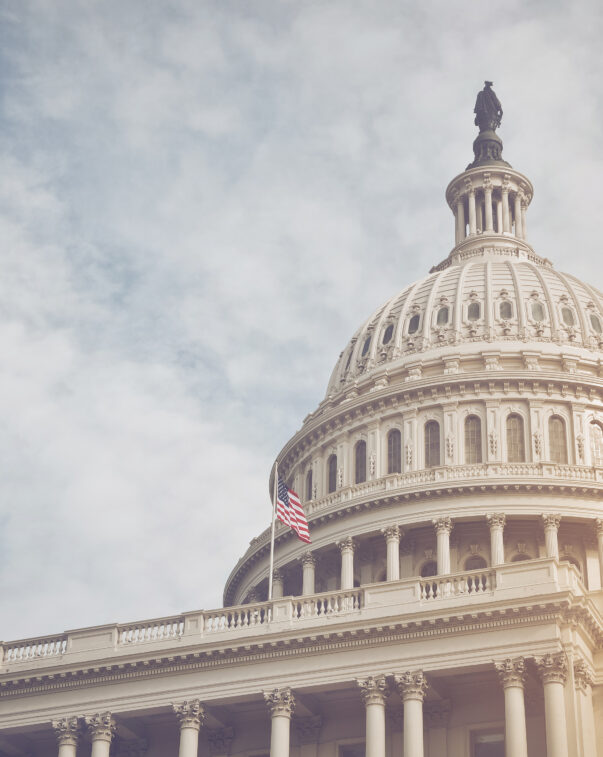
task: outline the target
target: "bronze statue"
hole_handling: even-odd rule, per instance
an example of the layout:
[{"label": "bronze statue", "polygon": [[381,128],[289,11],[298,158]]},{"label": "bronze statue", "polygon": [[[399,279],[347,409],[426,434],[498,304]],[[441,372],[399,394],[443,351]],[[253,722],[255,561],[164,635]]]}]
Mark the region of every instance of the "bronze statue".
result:
[{"label": "bronze statue", "polygon": [[474,124],[479,126],[480,132],[488,130],[493,131],[500,126],[503,112],[501,104],[492,88],[493,82],[485,81],[485,85],[482,91],[478,93],[474,110],[475,116]]}]

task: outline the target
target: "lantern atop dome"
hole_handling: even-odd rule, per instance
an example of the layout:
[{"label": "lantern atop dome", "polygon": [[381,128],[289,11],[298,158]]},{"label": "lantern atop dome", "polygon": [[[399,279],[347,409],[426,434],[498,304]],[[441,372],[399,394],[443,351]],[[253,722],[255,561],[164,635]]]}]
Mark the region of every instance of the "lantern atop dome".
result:
[{"label": "lantern atop dome", "polygon": [[473,143],[474,159],[467,169],[488,165],[502,165],[510,167],[508,163],[502,159],[503,142],[495,132],[496,128],[500,127],[503,113],[501,104],[492,87],[492,82],[486,80],[484,88],[478,93],[474,109],[475,117],[474,123],[479,127],[479,134]]}]

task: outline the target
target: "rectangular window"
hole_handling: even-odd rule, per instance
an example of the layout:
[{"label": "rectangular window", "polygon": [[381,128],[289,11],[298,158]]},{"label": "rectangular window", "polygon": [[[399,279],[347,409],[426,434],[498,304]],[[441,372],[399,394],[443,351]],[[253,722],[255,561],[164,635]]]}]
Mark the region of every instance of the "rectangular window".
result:
[{"label": "rectangular window", "polygon": [[474,733],[472,737],[472,757],[505,757],[505,753],[504,734],[491,732],[489,733]]}]

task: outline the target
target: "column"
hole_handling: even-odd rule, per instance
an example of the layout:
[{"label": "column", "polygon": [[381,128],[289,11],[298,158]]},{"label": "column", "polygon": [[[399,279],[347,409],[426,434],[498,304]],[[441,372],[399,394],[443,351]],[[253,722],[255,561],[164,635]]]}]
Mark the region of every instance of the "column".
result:
[{"label": "column", "polygon": [[85,722],[92,741],[91,757],[109,757],[112,738],[115,732],[116,725],[110,712],[104,712],[85,717]]},{"label": "column", "polygon": [[450,700],[436,700],[424,704],[423,714],[426,728],[425,729],[427,741],[427,754],[439,757],[445,757],[448,753],[448,727],[450,715]]},{"label": "column", "polygon": [[601,578],[601,585],[603,588],[603,518],[597,518],[595,521],[595,525],[597,537],[598,551],[599,562]]},{"label": "column", "polygon": [[542,520],[544,528],[546,556],[549,557],[553,557],[559,560],[558,535],[558,531],[561,519],[560,514],[542,514]]},{"label": "column", "polygon": [[527,238],[527,228],[526,213],[528,205],[528,201],[527,198],[522,199],[521,207],[522,227],[523,239]]},{"label": "column", "polygon": [[523,238],[522,224],[521,205],[521,198],[519,192],[516,191],[514,201],[515,230],[515,236],[519,238]]},{"label": "column", "polygon": [[386,540],[386,581],[392,581],[399,580],[400,576],[400,555],[399,550],[401,535],[401,529],[396,525],[391,525],[381,530]]},{"label": "column", "polygon": [[179,720],[180,728],[179,757],[196,757],[198,750],[199,732],[205,717],[204,709],[199,699],[194,699],[185,701],[181,703],[172,705],[174,712]]},{"label": "column", "polygon": [[469,221],[469,235],[476,235],[476,211],[475,190],[472,186],[468,192]]},{"label": "column", "polygon": [[365,706],[366,716],[366,757],[385,757],[385,697],[388,690],[384,674],[376,677],[371,676],[365,679],[357,679],[356,683],[360,687]]},{"label": "column", "polygon": [[307,552],[302,555],[301,559],[303,572],[302,583],[302,595],[307,596],[315,593],[315,574],[316,558],[311,552]]},{"label": "column", "polygon": [[341,590],[348,590],[353,589],[354,583],[354,553],[356,545],[352,537],[348,537],[337,544],[341,552],[341,577],[340,586]]},{"label": "column", "polygon": [[269,692],[264,692],[264,697],[271,711],[271,734],[270,757],[289,757],[290,739],[290,728],[291,716],[295,706],[295,700],[290,688],[286,687],[284,688],[276,688]]},{"label": "column", "polygon": [[506,521],[506,516],[502,513],[493,513],[485,515],[490,529],[491,553],[491,562],[492,566],[504,564],[504,542],[503,538],[504,528]]},{"label": "column", "polygon": [[503,233],[503,219],[502,200],[498,199],[496,203],[497,225],[498,233]]},{"label": "column", "polygon": [[209,748],[210,757],[229,757],[231,748],[234,738],[234,730],[232,726],[223,728],[207,730],[207,736]]},{"label": "column", "polygon": [[523,656],[514,659],[508,658],[501,662],[494,664],[504,689],[505,709],[505,757],[527,757],[527,738],[524,695],[525,671],[525,662]]},{"label": "column", "polygon": [[546,742],[547,748],[546,757],[568,757],[568,746],[564,691],[565,682],[567,677],[567,664],[565,652],[554,654],[547,654],[535,660],[544,688]]},{"label": "column", "polygon": [[408,671],[402,674],[393,676],[404,707],[404,749],[403,753],[405,757],[424,757],[423,728],[423,700],[428,686],[422,671],[414,672]]},{"label": "column", "polygon": [[453,525],[450,517],[442,517],[432,521],[436,531],[437,545],[437,565],[438,575],[445,575],[450,573],[450,535]]},{"label": "column", "polygon": [[493,217],[492,194],[492,185],[490,180],[486,179],[484,182],[484,193],[485,215],[485,232],[493,232]]},{"label": "column", "polygon": [[284,578],[283,574],[281,570],[276,567],[273,571],[272,596],[273,599],[278,599],[283,597],[284,585]]},{"label": "column", "polygon": [[66,717],[52,721],[52,727],[56,735],[58,746],[58,757],[76,757],[77,744],[80,731],[79,725],[77,717]]},{"label": "column", "polygon": [[457,243],[461,242],[465,237],[465,233],[466,229],[465,225],[464,202],[463,197],[459,196],[457,199],[457,209],[456,213],[457,229]]},{"label": "column", "polygon": [[503,232],[510,232],[510,224],[509,201],[509,188],[508,183],[503,182],[502,189],[502,214]]},{"label": "column", "polygon": [[595,723],[592,696],[592,688],[594,680],[592,671],[583,659],[577,659],[574,663],[574,678],[578,708],[579,722],[579,732],[582,744],[582,753],[585,757],[596,754],[596,740]]}]

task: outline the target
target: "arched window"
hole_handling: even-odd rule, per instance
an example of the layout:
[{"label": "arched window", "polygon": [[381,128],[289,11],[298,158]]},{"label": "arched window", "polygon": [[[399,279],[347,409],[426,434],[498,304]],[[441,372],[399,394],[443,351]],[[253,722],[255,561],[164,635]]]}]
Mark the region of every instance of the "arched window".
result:
[{"label": "arched window", "polygon": [[445,306],[440,308],[437,314],[436,320],[437,326],[442,326],[447,324],[449,319],[449,308]]},{"label": "arched window", "polygon": [[592,465],[598,467],[603,466],[603,428],[597,423],[590,423],[590,425]]},{"label": "arched window", "polygon": [[567,447],[567,443],[565,429],[565,423],[561,417],[554,415],[549,418],[549,437],[550,459],[553,462],[566,464],[568,462]]},{"label": "arched window", "polygon": [[437,565],[436,561],[430,561],[423,564],[421,568],[420,573],[421,577],[429,577],[437,575]]},{"label": "arched window", "polygon": [[362,440],[355,445],[355,483],[361,483],[366,481],[366,442]]},{"label": "arched window", "polygon": [[311,467],[306,474],[306,501],[312,500],[313,496],[313,473]]},{"label": "arched window", "polygon": [[481,420],[475,415],[469,415],[465,421],[465,462],[469,464],[482,462]]},{"label": "arched window", "polygon": [[392,429],[388,435],[388,473],[401,473],[401,432],[397,429]]},{"label": "arched window", "polygon": [[595,333],[600,334],[602,333],[602,327],[600,319],[597,315],[591,313],[590,317],[591,325]]},{"label": "arched window", "polygon": [[473,555],[466,560],[464,570],[468,571],[473,570],[479,570],[487,568],[487,564],[483,557],[477,555]]},{"label": "arched window", "polygon": [[408,334],[414,334],[418,331],[420,322],[420,315],[415,313],[410,319],[408,327]]},{"label": "arched window", "polygon": [[333,453],[328,459],[328,493],[335,492],[337,487],[337,456]]},{"label": "arched window", "polygon": [[507,417],[506,424],[507,456],[507,462],[525,462],[525,447],[523,423],[522,417],[516,414],[511,414]]},{"label": "arched window", "polygon": [[382,342],[384,345],[389,343],[391,341],[393,334],[394,326],[393,324],[389,324],[386,328],[384,332]]},{"label": "arched window", "polygon": [[499,310],[501,320],[507,320],[511,318],[513,314],[512,305],[510,301],[505,300],[500,303],[500,308]]},{"label": "arched window", "polygon": [[351,363],[353,352],[353,346],[350,350],[346,363],[345,370],[346,373],[348,371]]},{"label": "arched window", "polygon": [[479,320],[481,312],[481,306],[479,302],[471,302],[468,306],[467,313],[467,317],[469,321],[475,321]]},{"label": "arched window", "polygon": [[435,421],[430,421],[425,424],[424,430],[425,438],[425,468],[440,466],[440,425]]},{"label": "arched window", "polygon": [[531,307],[533,320],[538,322],[543,321],[545,316],[544,310],[544,306],[539,301],[533,301]]},{"label": "arched window", "polygon": [[562,318],[564,322],[567,326],[573,326],[575,322],[574,314],[570,307],[563,307],[561,310]]},{"label": "arched window", "polygon": [[369,335],[365,340],[362,350],[361,357],[365,357],[367,354],[369,350],[371,341],[371,337]]}]

